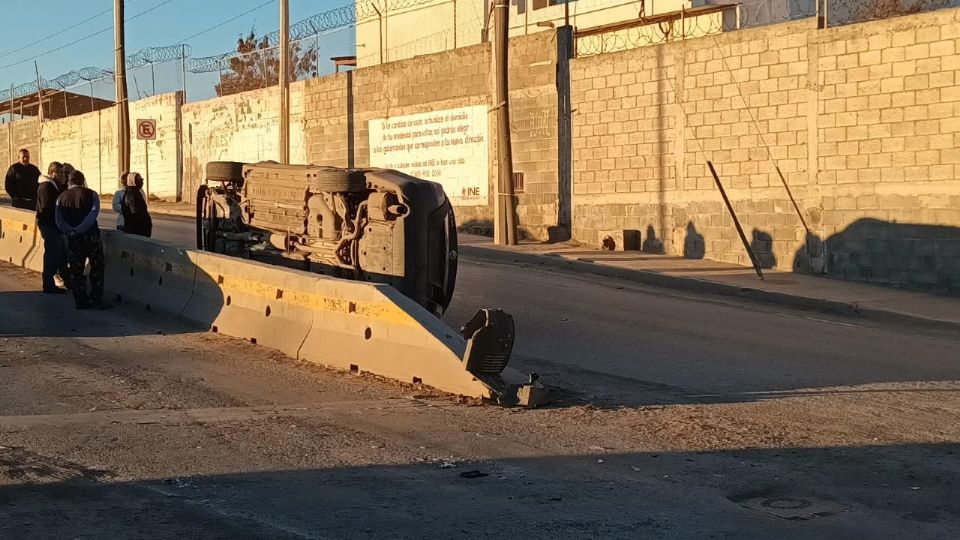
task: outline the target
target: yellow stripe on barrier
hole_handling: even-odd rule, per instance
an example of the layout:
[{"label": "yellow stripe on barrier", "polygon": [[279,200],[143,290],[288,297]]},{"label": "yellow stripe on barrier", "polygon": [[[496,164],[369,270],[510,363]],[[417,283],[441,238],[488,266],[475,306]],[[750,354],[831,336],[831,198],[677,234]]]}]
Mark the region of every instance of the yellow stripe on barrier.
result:
[{"label": "yellow stripe on barrier", "polygon": [[419,322],[396,305],[388,302],[356,302],[298,290],[282,290],[276,286],[232,275],[216,275],[217,285],[225,292],[232,291],[257,297],[266,301],[277,301],[286,302],[298,307],[341,314],[354,314],[375,320],[410,326],[420,326]]}]

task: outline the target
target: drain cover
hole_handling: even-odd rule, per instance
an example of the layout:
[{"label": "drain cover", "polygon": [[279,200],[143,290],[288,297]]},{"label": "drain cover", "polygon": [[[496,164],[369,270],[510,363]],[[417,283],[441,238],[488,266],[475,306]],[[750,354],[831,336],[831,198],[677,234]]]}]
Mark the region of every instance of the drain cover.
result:
[{"label": "drain cover", "polygon": [[834,502],[812,498],[780,497],[757,497],[739,502],[747,508],[760,511],[775,517],[790,520],[809,520],[847,512],[849,509],[843,505]]}]

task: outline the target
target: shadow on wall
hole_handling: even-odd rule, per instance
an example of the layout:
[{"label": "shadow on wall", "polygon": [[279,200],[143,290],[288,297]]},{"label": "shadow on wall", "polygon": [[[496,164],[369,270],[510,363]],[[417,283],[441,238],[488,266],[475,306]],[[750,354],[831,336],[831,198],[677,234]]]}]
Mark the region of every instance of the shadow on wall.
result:
[{"label": "shadow on wall", "polygon": [[703,235],[698,232],[692,221],[687,223],[683,252],[684,258],[691,259],[703,259],[705,256],[705,241]]},{"label": "shadow on wall", "polygon": [[921,290],[960,297],[960,228],[949,226],[906,224],[873,219],[861,219],[853,223],[841,232],[827,238],[825,242],[815,236],[808,236],[807,242],[796,254],[797,270],[819,273],[816,260],[823,253],[823,274],[833,278],[874,283]]},{"label": "shadow on wall", "polygon": [[663,241],[657,238],[655,229],[652,225],[648,225],[644,237],[641,248],[641,251],[651,253],[664,254],[665,252]]},{"label": "shadow on wall", "polygon": [[773,239],[770,234],[755,228],[752,233],[751,247],[758,262],[761,268],[766,269],[770,269],[776,267],[777,259],[773,251]]}]

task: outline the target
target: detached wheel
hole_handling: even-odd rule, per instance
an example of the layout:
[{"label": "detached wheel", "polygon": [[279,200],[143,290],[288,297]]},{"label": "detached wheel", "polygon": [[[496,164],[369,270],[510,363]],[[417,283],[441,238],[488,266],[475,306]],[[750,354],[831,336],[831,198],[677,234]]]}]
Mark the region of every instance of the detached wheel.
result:
[{"label": "detached wheel", "polygon": [[322,192],[339,192],[354,193],[366,191],[366,182],[364,173],[360,170],[350,170],[331,168],[329,169],[319,169],[315,172],[311,173],[309,180],[312,190]]},{"label": "detached wheel", "polygon": [[244,163],[229,161],[211,161],[206,164],[206,177],[207,181],[235,182],[243,179],[243,171]]}]

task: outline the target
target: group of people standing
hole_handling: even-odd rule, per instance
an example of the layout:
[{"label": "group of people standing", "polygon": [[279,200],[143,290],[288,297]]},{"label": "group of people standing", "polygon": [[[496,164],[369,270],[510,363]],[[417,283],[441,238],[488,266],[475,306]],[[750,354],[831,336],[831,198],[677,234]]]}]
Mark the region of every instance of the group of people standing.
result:
[{"label": "group of people standing", "polygon": [[[45,176],[30,161],[30,152],[22,148],[18,154],[18,161],[9,168],[5,180],[5,188],[14,207],[35,210],[38,228],[44,242],[42,289],[46,294],[65,294],[71,289],[77,309],[106,308],[110,306],[103,300],[104,286],[104,256],[98,220],[100,209],[100,198],[98,193],[86,187],[85,174],[66,163],[50,162]],[[152,233],[152,222],[143,191],[144,179],[139,173],[132,172],[121,175],[121,188],[113,195],[112,208],[117,215],[117,228],[126,233],[150,237]],[[84,273],[88,262],[90,266],[89,289]]]}]

